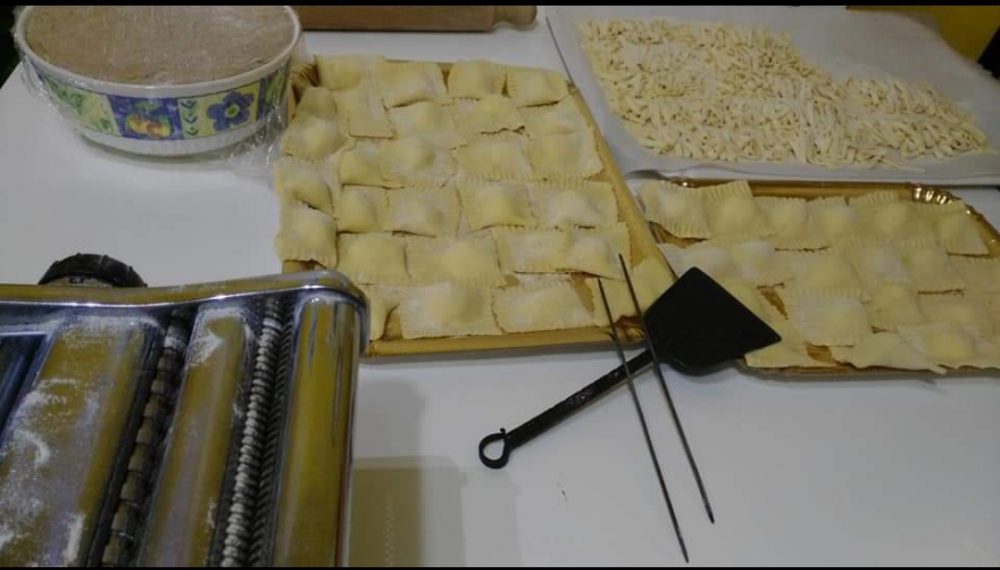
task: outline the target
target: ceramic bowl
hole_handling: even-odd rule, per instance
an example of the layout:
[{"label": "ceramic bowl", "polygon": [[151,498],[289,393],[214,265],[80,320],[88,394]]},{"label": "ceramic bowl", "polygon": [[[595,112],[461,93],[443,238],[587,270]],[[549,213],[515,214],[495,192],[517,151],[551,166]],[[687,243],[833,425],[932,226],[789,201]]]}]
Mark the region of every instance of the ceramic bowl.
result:
[{"label": "ceramic bowl", "polygon": [[26,22],[33,8],[28,6],[19,14],[15,29],[15,38],[28,74],[58,107],[77,125],[84,136],[100,144],[131,153],[160,156],[180,156],[212,152],[235,144],[258,132],[268,111],[275,108],[283,94],[290,59],[301,32],[301,26],[295,11],[288,5],[284,10],[293,23],[293,39],[278,56],[255,69],[227,78],[196,83],[169,85],[141,85],[110,82],[83,76],[47,62],[32,50],[25,37]]}]

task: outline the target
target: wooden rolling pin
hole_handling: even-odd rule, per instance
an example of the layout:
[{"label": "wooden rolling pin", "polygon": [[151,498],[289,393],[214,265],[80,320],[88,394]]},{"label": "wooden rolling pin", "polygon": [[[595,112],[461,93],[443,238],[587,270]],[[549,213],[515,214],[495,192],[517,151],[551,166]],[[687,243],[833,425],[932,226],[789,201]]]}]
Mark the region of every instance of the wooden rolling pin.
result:
[{"label": "wooden rolling pin", "polygon": [[303,29],[311,30],[426,31],[489,31],[501,23],[508,23],[517,28],[532,26],[536,18],[537,6],[293,6],[299,16]]}]

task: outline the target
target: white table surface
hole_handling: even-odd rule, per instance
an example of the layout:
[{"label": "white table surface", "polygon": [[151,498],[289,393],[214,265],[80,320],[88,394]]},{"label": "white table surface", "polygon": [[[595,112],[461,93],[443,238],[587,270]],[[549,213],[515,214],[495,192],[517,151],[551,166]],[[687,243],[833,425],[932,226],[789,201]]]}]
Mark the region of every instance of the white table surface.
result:
[{"label": "white table surface", "polygon": [[[999,564],[1000,556],[1000,379],[995,377],[816,382],[801,384],[749,377],[731,370],[698,379],[665,372],[714,505],[718,523],[708,523],[654,375],[646,372],[637,383],[693,564],[750,565],[915,564]],[[479,464],[476,453],[478,439],[502,426],[512,428],[618,364],[613,352],[599,352],[362,364],[357,407],[351,562],[384,564],[675,565],[682,561],[627,391],[622,389],[516,452],[506,470],[492,471]],[[277,203],[265,181],[241,177],[218,165],[150,161],[111,154],[81,141],[43,102],[29,94],[15,73],[0,91],[0,282],[35,283],[51,262],[79,251],[106,253],[133,265],[150,285],[170,285],[274,273],[281,270],[271,247],[277,224]],[[312,53],[378,52],[390,57],[448,61],[478,57],[509,63],[564,69],[543,19],[530,31],[501,30],[479,34],[308,33],[305,40]],[[1000,192],[983,189],[958,194],[1000,225]]]}]

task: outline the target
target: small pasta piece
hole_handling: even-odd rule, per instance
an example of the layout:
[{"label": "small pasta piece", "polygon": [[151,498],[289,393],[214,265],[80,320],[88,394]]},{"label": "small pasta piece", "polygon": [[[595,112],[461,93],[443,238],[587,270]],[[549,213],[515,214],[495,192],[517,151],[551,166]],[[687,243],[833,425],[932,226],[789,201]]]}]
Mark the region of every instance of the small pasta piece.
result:
[{"label": "small pasta piece", "polygon": [[767,239],[778,249],[811,250],[820,249],[829,245],[828,241],[816,231],[816,225],[809,222],[809,211],[806,200],[801,198],[785,198],[761,196],[756,196],[754,199],[760,209],[768,219],[775,233]]},{"label": "small pasta piece", "polygon": [[506,81],[505,69],[500,65],[484,60],[455,61],[451,67],[447,80],[447,90],[449,95],[454,98],[472,98],[479,99],[492,95],[501,95]]},{"label": "small pasta piece", "polygon": [[341,116],[341,120],[346,123],[348,131],[352,136],[358,137],[381,138],[391,138],[394,134],[387,114],[383,106],[381,96],[371,82],[364,82],[352,88],[341,91],[336,91],[334,95],[338,111]]},{"label": "small pasta piece", "polygon": [[497,245],[501,267],[505,272],[532,273],[548,273],[555,272],[565,255],[570,243],[569,233],[558,230],[528,230],[513,228],[493,228],[492,232]]},{"label": "small pasta piece", "polygon": [[550,70],[535,68],[508,66],[506,70],[507,80],[507,91],[513,101],[520,107],[549,104],[558,102],[569,95],[566,79],[561,73]]},{"label": "small pasta piece", "polygon": [[714,238],[724,236],[730,237],[751,238],[765,237],[775,233],[766,217],[759,209],[748,184],[744,180],[698,189],[704,195],[704,204],[708,225]]},{"label": "small pasta piece", "polygon": [[467,100],[455,102],[455,115],[457,127],[468,135],[473,135],[487,133],[495,133],[505,130],[514,131],[525,125],[522,115],[511,99],[501,95],[489,95],[477,100],[471,101]]},{"label": "small pasta piece", "polygon": [[916,290],[922,292],[938,292],[962,289],[966,286],[945,251],[935,244],[919,247],[898,247],[907,271]]},{"label": "small pasta piece", "polygon": [[779,292],[780,297],[791,322],[803,335],[806,340],[814,345],[827,346],[850,346],[859,343],[872,333],[864,306],[856,296],[834,291],[809,291],[784,289]]},{"label": "small pasta piece", "polygon": [[801,333],[786,318],[767,323],[778,333],[781,338],[779,342],[764,348],[748,352],[744,357],[748,366],[755,368],[784,368],[791,367],[814,368],[823,368],[832,367],[833,364],[821,361],[809,355],[807,344]]},{"label": "small pasta piece", "polygon": [[496,291],[494,309],[499,323],[502,330],[509,333],[566,329],[590,326],[594,320],[570,282],[554,282],[501,289]]},{"label": "small pasta piece", "polygon": [[280,147],[284,154],[311,161],[316,161],[327,155],[334,153],[348,142],[335,122],[304,114],[294,118],[281,138]]},{"label": "small pasta piece", "polygon": [[747,240],[730,244],[726,246],[732,258],[736,264],[743,279],[750,283],[761,286],[782,284],[790,278],[790,271],[781,261],[774,248],[768,241],[760,240]]},{"label": "small pasta piece", "polygon": [[852,265],[847,258],[835,252],[817,252],[813,253],[780,251],[777,254],[791,275],[789,284],[800,289],[812,289],[823,290],[827,289],[848,290],[856,290],[861,288],[861,284]]},{"label": "small pasta piece", "polygon": [[618,223],[614,227],[597,230],[576,230],[569,232],[570,238],[565,256],[557,266],[557,270],[583,272],[598,276],[622,280],[624,277],[619,259],[620,254],[625,261],[626,267],[630,265],[630,240],[627,226],[623,223]]},{"label": "small pasta piece", "polygon": [[333,92],[322,87],[309,86],[304,92],[295,109],[296,116],[301,115],[311,115],[315,117],[331,121],[336,121],[338,117],[335,100]]},{"label": "small pasta piece", "polygon": [[387,233],[366,233],[364,234],[343,234],[339,235],[338,252],[340,263],[337,269],[357,283],[399,285],[408,284],[409,278],[405,261],[405,240]]},{"label": "small pasta piece", "polygon": [[491,236],[487,235],[482,237],[464,238],[436,238],[410,237],[407,242],[407,261],[410,275],[414,283],[422,285],[443,281],[455,281],[483,286],[502,286],[506,282],[499,266],[495,244]]},{"label": "small pasta piece", "polygon": [[333,200],[330,189],[327,185],[318,167],[314,164],[308,161],[286,156],[278,159],[275,164],[275,191],[280,195],[296,199],[330,216],[334,216]]},{"label": "small pasta piece", "polygon": [[502,332],[497,325],[491,308],[493,304],[493,292],[488,289],[462,283],[446,281],[423,287],[413,288],[411,292],[402,302],[399,308],[401,329],[403,338],[410,339],[435,337],[498,335]]},{"label": "small pasta piece", "polygon": [[945,373],[944,368],[930,361],[927,357],[905,341],[901,335],[891,332],[879,332],[867,337],[853,347],[831,347],[831,353],[837,361],[847,363],[861,369],[879,366],[907,370],[929,370],[939,373]]},{"label": "small pasta piece", "polygon": [[1000,360],[996,347],[984,339],[980,338],[967,328],[951,323],[934,323],[911,327],[901,327],[900,334],[905,341],[934,363],[950,368],[959,368],[967,366],[986,368],[1000,368]]},{"label": "small pasta piece", "polygon": [[451,178],[455,171],[455,164],[448,150],[422,138],[412,136],[383,142],[379,153],[381,177],[399,185],[413,185],[431,187],[441,187]]},{"label": "small pasta piece", "polygon": [[949,258],[968,291],[981,292],[1000,293],[1000,258],[976,258],[952,255]]},{"label": "small pasta piece", "polygon": [[460,208],[456,191],[452,186],[442,188],[428,189],[406,189],[389,192],[387,212],[383,220],[383,229],[387,231],[396,231],[431,237],[454,236],[457,230]]},{"label": "small pasta piece", "polygon": [[531,227],[537,224],[533,215],[528,190],[524,183],[516,182],[504,182],[459,178],[457,182],[462,206],[469,226],[473,231],[495,226],[514,226]]},{"label": "small pasta piece", "polygon": [[576,101],[572,98],[566,98],[556,104],[549,106],[524,108],[521,113],[525,118],[525,126],[528,136],[532,138],[540,138],[551,135],[589,131],[589,124],[577,106]]},{"label": "small pasta piece", "polygon": [[683,187],[664,181],[649,181],[638,187],[638,193],[643,204],[646,218],[658,224],[677,237],[702,239],[712,237],[704,210],[704,206],[700,193],[696,190]]},{"label": "small pasta piece", "polygon": [[375,77],[381,89],[384,103],[387,108],[402,106],[421,101],[428,101],[448,104],[451,100],[447,93],[441,69],[437,64],[430,62],[390,62],[381,60],[375,63]]},{"label": "small pasta piece", "polygon": [[415,136],[429,141],[437,146],[450,149],[465,144],[465,139],[458,131],[452,119],[450,108],[434,102],[422,101],[407,106],[393,108],[388,111],[390,120],[396,133],[399,138]]},{"label": "small pasta piece", "polygon": [[815,229],[825,240],[829,244],[834,244],[850,238],[857,234],[860,223],[856,210],[850,207],[842,197],[833,197],[810,200],[807,205],[810,223],[815,224]]},{"label": "small pasta piece", "polygon": [[969,215],[964,204],[960,201],[954,201],[941,205],[921,204],[919,210],[924,219],[929,221],[939,242],[948,253],[970,255],[987,255],[989,251],[976,224]]},{"label": "small pasta piece", "polygon": [[337,170],[340,183],[344,185],[376,186],[387,187],[399,187],[400,183],[383,177],[379,147],[372,143],[362,143],[343,153],[340,159]]},{"label": "small pasta piece", "polygon": [[741,273],[739,267],[727,249],[706,242],[702,242],[685,248],[681,248],[672,244],[657,244],[664,254],[674,274],[680,277],[692,267],[697,267],[716,281],[723,281],[741,278]]},{"label": "small pasta piece", "polygon": [[464,176],[485,178],[493,180],[527,180],[533,177],[532,167],[527,155],[523,136],[509,133],[495,135],[486,135],[472,138],[467,145],[456,149],[456,159]]},{"label": "small pasta piece", "polygon": [[282,261],[314,261],[328,268],[334,268],[337,264],[338,256],[336,226],[333,218],[298,201],[283,197],[280,202],[280,220],[279,229],[274,240],[275,252]]},{"label": "small pasta piece", "polygon": [[334,91],[348,90],[370,81],[375,62],[380,56],[353,54],[345,55],[317,55],[315,59],[320,85],[327,89]]},{"label": "small pasta piece", "polygon": [[870,294],[886,284],[893,283],[911,285],[911,280],[902,258],[897,250],[889,244],[868,244],[864,245],[855,245],[843,248],[843,253],[851,263],[864,289]]},{"label": "small pasta piece", "polygon": [[604,167],[595,145],[594,134],[589,130],[565,134],[555,134],[535,139],[529,139],[527,143],[527,154],[534,173],[539,176],[547,178],[559,178],[570,177],[587,178],[603,171]]},{"label": "small pasta piece", "polygon": [[924,315],[926,324],[941,323],[949,323],[965,327],[979,335],[987,337],[993,335],[993,325],[989,307],[981,298],[956,294],[922,294],[918,296],[921,313]]},{"label": "small pasta piece", "polygon": [[915,326],[923,323],[925,319],[920,309],[920,304],[917,294],[906,285],[890,283],[872,291],[869,298],[865,303],[871,325],[875,328],[887,331],[894,331],[903,326]]},{"label": "small pasta piece", "polygon": [[388,204],[386,190],[382,188],[363,186],[345,186],[339,195],[336,207],[336,217],[338,224],[338,230],[342,232],[360,233],[379,232]]},{"label": "small pasta piece", "polygon": [[359,287],[369,299],[369,335],[370,341],[380,340],[384,336],[386,324],[390,313],[399,306],[403,296],[398,287],[392,287],[372,285],[360,285]]},{"label": "small pasta piece", "polygon": [[611,186],[605,182],[575,181],[573,182],[537,183],[531,185],[530,196],[535,217],[542,227],[564,228],[579,227],[594,227],[612,225],[616,223],[618,216],[617,204]]}]

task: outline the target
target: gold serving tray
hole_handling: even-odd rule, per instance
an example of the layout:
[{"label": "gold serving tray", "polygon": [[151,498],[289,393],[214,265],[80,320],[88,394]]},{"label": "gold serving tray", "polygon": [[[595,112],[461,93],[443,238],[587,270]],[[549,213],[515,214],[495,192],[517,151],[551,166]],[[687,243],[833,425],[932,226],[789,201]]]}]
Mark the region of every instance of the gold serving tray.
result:
[{"label": "gold serving tray", "polygon": [[[855,197],[876,191],[893,191],[902,198],[916,203],[943,204],[959,199],[948,192],[937,188],[915,184],[845,183],[826,182],[748,181],[754,196],[762,196],[813,199],[840,196],[846,198]],[[786,377],[790,379],[819,379],[832,376],[851,376],[890,377],[904,375],[911,377],[918,374],[937,376],[933,373],[882,367],[870,367],[862,369],[835,361],[826,347],[809,345],[809,353],[813,358],[834,365],[826,368],[793,367],[777,368],[750,367],[743,358],[738,361],[738,367],[751,374]],[[989,250],[989,257],[1000,258],[1000,234],[981,213],[966,204],[966,212],[976,224]],[[647,222],[657,243],[670,243],[685,247],[701,240],[677,238],[655,222]],[[720,184],[731,180],[694,180],[679,178],[667,178],[670,182],[692,188]],[[948,375],[971,374],[983,375],[993,372],[982,369],[967,367],[948,371]],[[764,287],[760,291],[784,313],[783,306],[771,287]]]},{"label": "gold serving tray", "polygon": [[[389,314],[383,339],[371,341],[365,355],[371,357],[416,355],[444,353],[565,348],[607,349],[613,347],[609,328],[595,326],[583,328],[483,336],[451,337],[419,339],[402,339],[398,317],[394,311]],[[612,156],[611,152],[579,90],[567,79],[570,94],[593,131],[597,149],[605,168],[602,172],[589,180],[605,181],[612,185],[619,213],[619,219],[627,225],[630,236],[632,260],[639,260],[652,256],[669,268],[660,252],[645,220]],[[293,116],[296,103],[306,88],[319,84],[316,66],[311,63],[302,63],[292,67],[287,88],[289,119]],[[644,339],[638,319],[625,317],[619,320],[619,333],[623,343],[631,345]],[[286,260],[282,265],[282,272],[292,272],[321,267],[317,264]],[[583,277],[577,275],[572,278],[586,306],[592,309],[590,293],[584,284]],[[446,76],[452,64],[439,63]]]}]

